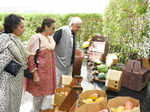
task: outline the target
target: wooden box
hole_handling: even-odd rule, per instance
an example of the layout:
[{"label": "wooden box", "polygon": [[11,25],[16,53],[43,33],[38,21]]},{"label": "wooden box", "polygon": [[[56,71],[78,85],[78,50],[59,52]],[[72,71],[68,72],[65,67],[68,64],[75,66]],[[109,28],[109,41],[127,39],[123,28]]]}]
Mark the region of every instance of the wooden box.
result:
[{"label": "wooden box", "polygon": [[77,85],[73,86],[71,90],[67,96],[66,97],[61,104],[58,109],[62,111],[69,112],[71,109],[72,111],[73,112],[72,108],[77,100],[79,95],[82,91],[82,87],[80,86],[75,86]]},{"label": "wooden box", "polygon": [[121,83],[122,71],[113,70],[109,69],[106,77],[105,85],[107,89],[108,90],[112,90],[117,92],[120,91],[121,85]]},{"label": "wooden box", "polygon": [[106,61],[105,60],[107,54],[106,49],[106,42],[102,42],[92,41],[90,46],[88,50],[88,59],[92,61],[94,61],[96,59],[101,59],[102,61]]},{"label": "wooden box", "polygon": [[55,106],[60,106],[69,93],[71,90],[71,88],[67,87],[63,88],[58,88],[55,90],[54,103]]},{"label": "wooden box", "polygon": [[123,70],[122,81],[122,86],[135,91],[141,91],[147,84],[149,79],[150,73],[150,71],[147,69],[142,67],[142,65],[140,61],[134,60],[129,60],[125,67],[124,72]]},{"label": "wooden box", "polygon": [[75,60],[75,62],[73,68],[72,76],[74,77],[74,75],[80,75],[81,73],[82,62],[84,57],[83,51],[82,53],[78,48],[76,51]]},{"label": "wooden box", "polygon": [[88,56],[89,60],[94,61],[92,60],[99,59],[104,62],[105,62],[105,60],[109,50],[109,46],[107,38],[103,36],[98,35],[94,35],[96,36],[92,37],[92,39],[90,43],[90,46],[88,50]]}]

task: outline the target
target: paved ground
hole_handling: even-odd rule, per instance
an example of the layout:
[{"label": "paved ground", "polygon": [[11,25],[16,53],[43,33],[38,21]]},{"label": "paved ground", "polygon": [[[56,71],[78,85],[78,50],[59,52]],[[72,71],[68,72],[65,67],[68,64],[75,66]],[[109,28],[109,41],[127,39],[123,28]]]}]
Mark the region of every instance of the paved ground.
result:
[{"label": "paved ground", "polygon": [[[86,62],[84,62],[82,66],[81,73],[81,74],[83,78],[83,80],[81,84],[83,88],[83,91],[95,89],[101,90],[100,89],[95,83],[94,85],[90,83],[87,79],[87,75]],[[33,108],[32,103],[32,95],[26,92],[25,92],[22,100],[22,104],[20,110],[20,112],[32,112],[32,106]]]}]

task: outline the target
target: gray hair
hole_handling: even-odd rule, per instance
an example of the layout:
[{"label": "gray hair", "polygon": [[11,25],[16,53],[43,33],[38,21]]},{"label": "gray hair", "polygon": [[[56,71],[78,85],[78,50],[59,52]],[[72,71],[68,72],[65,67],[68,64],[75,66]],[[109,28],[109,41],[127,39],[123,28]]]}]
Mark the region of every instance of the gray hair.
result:
[{"label": "gray hair", "polygon": [[69,22],[69,26],[71,26],[73,24],[81,24],[82,22],[81,18],[79,17],[72,17]]}]

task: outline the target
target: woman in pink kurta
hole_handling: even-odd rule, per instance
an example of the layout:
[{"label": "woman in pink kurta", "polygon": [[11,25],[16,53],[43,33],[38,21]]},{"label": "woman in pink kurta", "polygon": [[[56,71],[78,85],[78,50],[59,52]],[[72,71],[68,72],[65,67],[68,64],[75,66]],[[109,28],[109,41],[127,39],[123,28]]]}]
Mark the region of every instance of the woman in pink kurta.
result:
[{"label": "woman in pink kurta", "polygon": [[[30,55],[28,59],[28,63],[30,71],[31,72],[33,73],[33,80],[29,79],[27,81],[27,86],[26,90],[34,96],[33,98],[33,102],[34,112],[39,112],[42,110],[42,106],[44,98],[45,97],[53,94],[56,88],[56,73],[55,62],[55,58],[54,53],[55,43],[52,36],[49,35],[52,35],[54,33],[55,27],[56,25],[54,20],[49,18],[50,19],[44,19],[44,20],[41,27],[37,29],[37,33],[31,37],[31,38],[29,42],[29,51]],[[38,55],[38,59],[39,63],[37,68],[34,59],[37,49],[39,49]],[[40,50],[39,48],[40,45]]]}]

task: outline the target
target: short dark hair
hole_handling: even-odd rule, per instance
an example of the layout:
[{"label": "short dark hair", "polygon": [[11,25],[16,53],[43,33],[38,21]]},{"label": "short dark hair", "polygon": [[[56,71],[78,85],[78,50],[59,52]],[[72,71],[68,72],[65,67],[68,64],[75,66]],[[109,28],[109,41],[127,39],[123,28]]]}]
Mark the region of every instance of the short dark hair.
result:
[{"label": "short dark hair", "polygon": [[21,20],[24,20],[24,18],[20,16],[13,14],[8,15],[6,18],[5,16],[4,25],[4,32],[7,33],[13,33],[13,30],[16,29],[19,24],[20,24]]},{"label": "short dark hair", "polygon": [[47,18],[43,20],[41,27],[38,27],[36,31],[36,33],[40,33],[44,31],[45,30],[45,26],[46,26],[50,27],[51,25],[52,24],[56,22],[54,19],[50,18]]}]

